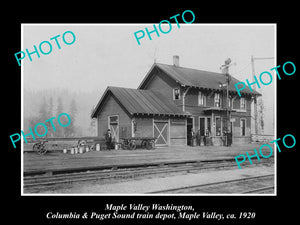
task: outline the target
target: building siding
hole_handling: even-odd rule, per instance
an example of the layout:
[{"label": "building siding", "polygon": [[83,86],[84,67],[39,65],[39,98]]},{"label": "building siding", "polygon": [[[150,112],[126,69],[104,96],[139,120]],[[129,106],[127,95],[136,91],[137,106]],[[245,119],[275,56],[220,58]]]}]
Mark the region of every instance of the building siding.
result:
[{"label": "building siding", "polygon": [[187,137],[186,130],[186,119],[179,119],[171,118],[170,121],[170,144],[173,145],[185,145],[187,144],[186,135]]},{"label": "building siding", "polygon": [[175,103],[178,106],[182,105],[182,91],[181,94],[181,98],[178,100],[173,100],[173,89],[176,88],[180,88],[180,86],[174,80],[170,79],[167,75],[162,72],[155,71],[152,77],[149,82],[145,87],[144,89],[147,90],[153,90],[158,91]]},{"label": "building siding", "polygon": [[135,137],[153,137],[153,118],[148,117],[144,117],[142,118],[134,118],[136,125]]},{"label": "building siding", "polygon": [[127,137],[131,136],[131,119],[128,115],[124,110],[112,96],[113,95],[109,95],[105,102],[103,106],[103,109],[98,114],[97,118],[98,124],[98,135],[99,137],[103,137],[108,128],[108,116],[114,115],[118,115],[119,117],[119,135],[122,136],[127,136]]},{"label": "building siding", "polygon": [[[97,115],[98,123],[98,136],[104,137],[103,136],[108,127],[108,116],[115,115],[119,115],[119,137],[131,137],[133,133],[134,137],[153,137],[154,135],[153,124],[155,120],[163,120],[168,121],[168,144],[173,145],[187,145],[187,118],[175,118],[171,116],[162,117],[161,115],[154,117],[150,115],[146,116],[146,113],[141,115],[135,114],[135,119],[130,116],[113,96],[109,94],[102,108]],[[192,87],[187,91],[185,98],[185,111],[191,114],[194,119],[194,129],[196,132],[199,128],[199,117],[211,118],[210,122],[211,134],[213,137],[213,142],[216,146],[222,144],[221,136],[216,136],[215,129],[215,125],[216,117],[224,118],[226,115],[226,111],[212,109],[212,111],[205,111],[206,108],[214,107],[214,93],[220,93],[221,105],[221,109],[225,107],[224,91],[202,87],[198,88]],[[177,81],[180,77],[177,75],[176,80],[169,75],[166,74],[164,70],[155,67],[150,73],[149,79],[146,80],[141,89],[148,90],[159,91],[160,93],[178,106],[179,110],[183,110],[183,94],[187,86],[181,86]],[[236,110],[235,112],[231,112],[231,117],[233,120],[233,143],[245,143],[250,142],[251,130],[251,98],[249,95],[245,95],[246,110],[240,110],[240,97],[230,93],[233,98],[232,105],[232,109]],[[206,96],[205,105],[198,105],[198,97],[199,89]],[[173,98],[173,88],[180,88],[180,100],[174,100]],[[245,119],[246,122],[245,133],[243,137],[241,133],[241,119]],[[132,129],[135,127],[134,134]],[[133,126],[132,120],[136,126]]]},{"label": "building siding", "polygon": [[[212,135],[215,135],[214,127],[213,126],[216,116],[225,116],[224,112],[214,112],[213,118],[210,113],[206,113],[204,110],[210,107],[214,107],[214,93],[220,93],[221,104],[224,108],[224,99],[223,92],[211,90],[201,90],[204,95],[206,96],[205,105],[198,105],[198,93],[200,89],[196,88],[190,88],[185,97],[185,111],[191,113],[194,118],[194,129],[196,132],[199,128],[199,117],[211,117],[211,127]],[[232,103],[232,109],[238,110],[238,112],[232,112],[230,117],[235,119],[235,122],[233,122],[233,141],[239,143],[247,143],[250,141],[251,129],[251,98],[245,97],[246,111],[241,111],[240,106],[240,97],[235,97]],[[180,100],[173,100],[173,88],[180,87],[177,83],[162,72],[156,70],[149,81],[145,87],[145,89],[149,89],[159,91],[170,99],[170,101],[174,101],[178,107],[182,108],[182,99],[183,91],[181,87],[181,96]],[[186,125],[172,125],[172,121],[171,119],[170,132],[170,144],[175,145],[186,144]],[[245,136],[241,136],[241,132],[240,121],[241,118],[245,118],[246,122]],[[218,145],[222,144],[220,137],[216,137],[214,143],[214,144]]]}]

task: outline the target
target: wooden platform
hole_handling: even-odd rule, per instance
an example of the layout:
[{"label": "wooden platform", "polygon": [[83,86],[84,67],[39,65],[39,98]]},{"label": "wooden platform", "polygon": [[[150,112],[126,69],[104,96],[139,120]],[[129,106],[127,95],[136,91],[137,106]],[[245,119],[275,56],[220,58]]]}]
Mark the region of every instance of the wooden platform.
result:
[{"label": "wooden platform", "polygon": [[[201,161],[227,159],[234,159],[235,156],[249,152],[250,155],[254,154],[253,148],[259,149],[260,144],[247,144],[249,145],[228,147],[219,146],[183,147],[184,146],[158,148],[154,150],[145,150],[139,149],[131,151],[129,150],[112,150],[87,152],[82,154],[65,154],[61,152],[49,152],[45,155],[39,155],[35,153],[24,153],[23,158],[23,172],[26,173],[44,171],[70,170],[75,168],[104,167],[124,165],[131,165],[170,162],[189,161],[197,160]],[[269,156],[269,151],[264,154]]]}]

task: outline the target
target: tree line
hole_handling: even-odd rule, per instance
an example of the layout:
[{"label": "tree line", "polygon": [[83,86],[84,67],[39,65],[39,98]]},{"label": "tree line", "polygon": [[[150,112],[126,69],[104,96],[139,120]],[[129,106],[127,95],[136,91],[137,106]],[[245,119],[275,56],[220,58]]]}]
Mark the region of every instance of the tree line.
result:
[{"label": "tree line", "polygon": [[[47,137],[73,137],[79,135],[78,128],[76,125],[76,122],[78,110],[77,104],[75,99],[72,99],[68,105],[64,105],[61,97],[58,97],[55,102],[52,97],[46,98],[45,95],[42,99],[41,103],[39,103],[37,107],[38,109],[35,115],[28,115],[24,117],[24,131],[29,130],[28,128],[31,127],[32,130],[37,123],[44,122],[49,119],[53,117],[57,118],[58,115],[62,113],[67,113],[71,118],[71,124],[66,127],[62,127],[57,124],[57,119],[53,120],[53,125],[54,123],[55,131],[52,127],[50,122],[44,123],[47,127],[48,132],[47,133]],[[45,128],[42,126],[37,126],[37,132],[41,134],[45,133]],[[64,117],[61,117],[61,121],[64,125],[69,121],[63,121],[68,119]]]},{"label": "tree line", "polygon": [[[29,132],[29,126],[32,130],[37,123],[44,123],[47,127],[47,137],[70,137],[93,136],[97,136],[96,123],[95,119],[91,119],[90,115],[102,92],[101,90],[98,90],[86,92],[79,90],[73,91],[68,89],[56,88],[51,89],[33,90],[25,89],[23,93],[23,130],[25,134]],[[61,127],[57,121],[57,117],[62,113],[67,113],[71,119],[71,124],[66,127]],[[56,131],[54,131],[50,122],[51,121],[45,123],[45,120],[55,117],[53,121]],[[37,131],[41,134],[43,134],[45,130],[43,126],[37,126]],[[64,115],[60,119],[61,123],[66,124],[68,119]]]}]

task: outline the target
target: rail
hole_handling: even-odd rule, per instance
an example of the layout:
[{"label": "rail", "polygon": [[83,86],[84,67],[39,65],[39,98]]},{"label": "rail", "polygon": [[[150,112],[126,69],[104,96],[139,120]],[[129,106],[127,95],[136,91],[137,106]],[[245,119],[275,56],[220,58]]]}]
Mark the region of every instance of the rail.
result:
[{"label": "rail", "polygon": [[[221,187],[220,186],[224,189],[227,184],[231,189],[233,185],[239,185],[245,182],[249,182],[250,181],[253,185],[253,182],[258,181],[260,181],[260,179],[265,179],[274,178],[274,174],[269,174],[265,175],[255,176],[250,177],[227,180],[209,183],[191,186],[188,186],[176,188],[166,189],[158,191],[148,193],[153,194],[173,193],[177,193],[188,192],[186,193],[194,192],[198,192],[202,189],[204,188],[208,188],[210,189],[210,193],[214,190],[215,190]],[[248,189],[241,191],[242,194],[253,193],[257,193],[263,191],[267,191],[274,188],[273,184],[272,186],[268,186],[252,189],[250,187],[249,191]]]},{"label": "rail", "polygon": [[[93,167],[77,168],[70,168],[62,170],[29,171],[24,173],[24,188],[30,189],[47,187],[50,185],[54,185],[68,183],[85,182],[95,180],[101,180],[101,182],[108,180],[130,179],[138,177],[163,174],[171,174],[185,172],[195,172],[212,170],[229,169],[236,166],[235,161],[231,159],[219,159],[221,160],[199,161],[196,160],[180,161],[160,162],[144,164],[117,165]],[[272,163],[274,159],[271,157],[262,164],[267,164]],[[260,162],[252,161],[255,163],[262,163]]]}]

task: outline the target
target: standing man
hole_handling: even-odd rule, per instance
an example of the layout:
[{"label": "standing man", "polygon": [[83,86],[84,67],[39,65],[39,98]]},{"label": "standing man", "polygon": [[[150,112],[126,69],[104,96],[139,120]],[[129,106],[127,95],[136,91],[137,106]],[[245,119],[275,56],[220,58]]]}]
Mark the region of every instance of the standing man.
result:
[{"label": "standing man", "polygon": [[196,144],[197,146],[201,146],[201,132],[199,128],[196,134]]},{"label": "standing man", "polygon": [[105,134],[105,140],[107,149],[110,150],[111,149],[112,141],[112,136],[111,131],[109,128]]},{"label": "standing man", "polygon": [[191,146],[194,147],[195,146],[195,142],[196,136],[194,130],[195,129],[191,129]]},{"label": "standing man", "polygon": [[204,144],[205,146],[210,145],[210,140],[209,142],[210,138],[209,140],[210,134],[210,133],[208,129],[205,129],[205,133],[204,136],[205,134],[204,139]]},{"label": "standing man", "polygon": [[232,132],[231,129],[228,133],[228,139],[227,137],[228,142],[228,146],[229,148],[232,144]]}]

